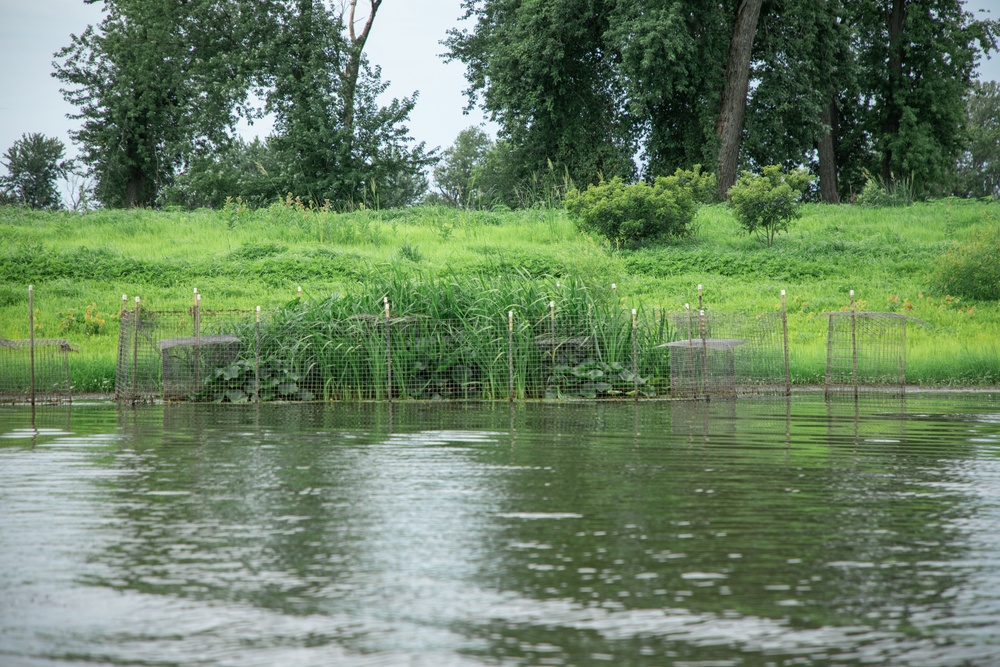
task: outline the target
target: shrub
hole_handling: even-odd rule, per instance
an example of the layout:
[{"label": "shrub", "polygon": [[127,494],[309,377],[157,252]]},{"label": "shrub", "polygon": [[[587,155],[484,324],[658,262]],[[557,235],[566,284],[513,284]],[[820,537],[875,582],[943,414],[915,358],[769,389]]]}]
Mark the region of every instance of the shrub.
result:
[{"label": "shrub", "polygon": [[689,234],[697,206],[689,188],[676,176],[657,178],[652,185],[642,182],[627,186],[620,178],[587,187],[587,191],[569,190],[565,200],[566,208],[581,229],[597,232],[616,245],[635,247],[647,242],[667,237],[682,237]]},{"label": "shrub", "polygon": [[683,186],[688,188],[696,202],[703,204],[710,204],[719,203],[721,200],[717,184],[717,178],[715,174],[710,172],[703,172],[701,164],[697,164],[690,170],[683,170],[679,168],[674,172],[673,177]]},{"label": "shrub", "polygon": [[898,207],[913,205],[914,200],[912,175],[909,179],[896,179],[887,183],[880,178],[873,177],[869,172],[865,171],[866,181],[862,191],[855,200],[857,204],[873,208]]},{"label": "shrub", "polygon": [[979,232],[969,244],[954,244],[940,259],[934,274],[934,279],[937,289],[946,294],[978,300],[1000,300],[1000,264],[996,261],[1000,253],[1000,227],[993,226]]},{"label": "shrub", "polygon": [[787,231],[790,222],[801,215],[800,208],[802,196],[812,182],[812,177],[804,168],[786,173],[777,165],[765,166],[761,175],[745,172],[737,183],[729,190],[730,204],[739,223],[745,232],[765,239],[768,247],[772,246],[775,235],[782,231]]}]

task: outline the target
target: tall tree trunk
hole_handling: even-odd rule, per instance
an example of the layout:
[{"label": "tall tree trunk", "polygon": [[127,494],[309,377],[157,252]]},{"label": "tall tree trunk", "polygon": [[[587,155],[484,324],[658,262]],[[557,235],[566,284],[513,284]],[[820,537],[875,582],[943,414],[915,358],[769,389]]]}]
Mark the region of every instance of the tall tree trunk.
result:
[{"label": "tall tree trunk", "polygon": [[716,131],[720,144],[718,158],[718,184],[720,193],[724,198],[736,180],[749,82],[749,69],[756,29],[763,0],[740,0],[737,12],[726,69],[726,82]]},{"label": "tall tree trunk", "polygon": [[360,66],[366,42],[368,38],[377,12],[383,0],[369,0],[370,8],[369,14],[360,32],[355,30],[357,4],[358,0],[350,0],[347,19],[350,42],[350,49],[346,66],[343,73],[344,113],[343,124],[348,137],[353,136],[354,111],[357,83],[360,72]]},{"label": "tall tree trunk", "polygon": [[906,15],[907,0],[893,0],[888,19],[888,86],[886,94],[886,113],[883,124],[883,141],[887,142],[882,156],[881,175],[884,183],[889,184],[893,181],[892,164],[892,140],[899,134],[902,112],[898,95],[904,90],[903,69],[903,32]]},{"label": "tall tree trunk", "polygon": [[838,167],[836,155],[836,143],[838,115],[835,96],[831,96],[830,102],[823,109],[821,113],[821,122],[826,129],[818,141],[819,173],[819,188],[820,200],[825,203],[835,204],[839,203],[838,182]]}]

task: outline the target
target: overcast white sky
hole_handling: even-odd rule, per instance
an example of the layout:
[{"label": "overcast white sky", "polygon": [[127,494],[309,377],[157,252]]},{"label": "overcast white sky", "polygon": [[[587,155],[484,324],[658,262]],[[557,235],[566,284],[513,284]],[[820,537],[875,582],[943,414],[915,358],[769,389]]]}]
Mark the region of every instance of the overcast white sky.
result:
[{"label": "overcast white sky", "polygon": [[[429,147],[448,147],[461,129],[485,122],[482,113],[462,114],[467,102],[462,92],[466,85],[463,66],[458,63],[445,64],[439,55],[445,50],[440,43],[448,29],[459,24],[462,13],[460,0],[387,0],[380,9],[367,49],[369,59],[382,67],[383,78],[391,81],[390,94],[399,97],[419,91],[417,106],[411,115],[410,130],[415,139],[426,142]],[[51,77],[53,53],[70,42],[69,34],[80,34],[88,24],[100,22],[102,3],[86,6],[82,0],[0,0],[0,154],[24,133],[37,132],[62,139],[73,156],[76,152],[69,139],[69,131],[76,123],[65,117],[75,109],[64,101],[59,91],[59,83]],[[1000,55],[981,63],[980,79],[1000,80]],[[990,18],[1000,18],[1000,4],[995,0],[971,0],[966,6],[973,10],[993,8]],[[252,130],[266,133],[267,127],[258,125]]]}]

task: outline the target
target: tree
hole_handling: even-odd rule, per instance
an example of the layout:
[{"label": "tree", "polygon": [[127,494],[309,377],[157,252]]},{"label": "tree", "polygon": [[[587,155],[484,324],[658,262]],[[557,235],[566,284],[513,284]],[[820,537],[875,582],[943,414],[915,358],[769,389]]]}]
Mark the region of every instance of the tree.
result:
[{"label": "tree", "polygon": [[72,169],[72,163],[63,159],[65,150],[64,144],[58,138],[48,138],[38,133],[22,134],[3,155],[3,166],[8,170],[8,175],[0,179],[0,191],[4,191],[4,197],[13,203],[32,208],[49,209],[58,209],[61,205],[61,199],[57,185],[59,179],[68,176]]},{"label": "tree", "polygon": [[726,67],[725,81],[716,130],[719,143],[717,166],[718,184],[721,196],[727,197],[729,189],[736,181],[743,130],[749,83],[750,64],[762,0],[739,0]]},{"label": "tree", "polygon": [[479,127],[469,127],[459,133],[453,145],[444,151],[442,158],[433,171],[434,178],[441,196],[454,207],[472,207],[482,199],[474,179],[475,169],[482,164],[493,145],[492,139]]},{"label": "tree", "polygon": [[810,185],[812,179],[806,170],[802,169],[784,173],[779,165],[764,166],[761,175],[743,171],[742,177],[729,191],[730,199],[729,204],[744,231],[764,239],[768,247],[772,246],[775,236],[782,231],[787,231],[790,222],[801,215],[800,204],[802,195]]},{"label": "tree", "polygon": [[719,155],[715,131],[724,78],[724,64],[732,32],[732,16],[724,4],[710,0],[617,0],[607,37],[615,52],[620,53],[620,64],[617,68],[627,95],[627,107],[637,132],[644,159],[643,171],[647,178],[699,164],[714,165]]},{"label": "tree", "polygon": [[975,82],[971,93],[967,99],[967,121],[968,143],[958,162],[955,194],[966,197],[1000,197],[1000,83],[993,81]]},{"label": "tree", "polygon": [[320,0],[297,0],[282,5],[275,35],[269,39],[258,81],[266,92],[267,109],[275,114],[276,133],[269,142],[277,154],[279,169],[273,176],[281,192],[291,192],[319,204],[327,200],[343,208],[361,204],[400,205],[415,201],[426,187],[421,173],[437,159],[422,143],[414,145],[405,124],[415,104],[416,96],[393,100],[383,106],[379,100],[389,84],[381,80],[380,68],[370,66],[362,50],[379,5],[376,1],[361,33],[345,26],[345,19],[353,26],[356,18],[354,1],[347,6],[347,14],[335,12]]},{"label": "tree", "polygon": [[839,122],[840,110],[856,93],[856,58],[851,48],[852,29],[844,20],[844,9],[840,0],[818,3],[807,0],[770,0],[767,11],[762,17],[750,77],[757,83],[748,102],[741,165],[758,170],[761,165],[780,164],[789,170],[804,164],[819,173],[819,193],[821,201],[836,204],[839,200],[838,176]]},{"label": "tree", "polygon": [[867,165],[872,173],[880,173],[883,182],[890,186],[897,178],[911,179],[916,196],[945,194],[950,188],[955,162],[964,145],[965,99],[972,86],[976,59],[981,53],[996,49],[1000,22],[977,19],[964,9],[963,0],[887,0],[879,2],[870,1],[845,4],[857,29],[862,88],[858,101],[862,113],[858,115],[874,151]]},{"label": "tree", "polygon": [[84,121],[72,137],[81,144],[83,161],[93,170],[97,198],[106,206],[148,206],[154,204],[162,188],[171,181],[176,168],[196,150],[212,150],[227,143],[247,94],[246,75],[252,65],[246,44],[253,44],[252,32],[265,23],[261,8],[254,6],[254,16],[245,14],[252,7],[239,0],[104,0],[105,16],[101,23],[73,36],[71,44],[55,54],[54,74],[65,86],[63,96],[80,110],[73,117]]},{"label": "tree", "polygon": [[523,2],[519,0],[464,0],[465,18],[475,20],[474,30],[450,30],[446,42],[449,60],[458,60],[466,66],[467,92],[473,105],[482,97],[482,106],[500,127],[500,141],[507,141],[513,166],[519,167],[518,180],[523,184],[550,168],[581,184],[595,182],[602,177],[634,177],[635,132],[625,107],[626,97],[616,70],[615,47],[606,40],[614,0],[551,0],[547,2]]}]

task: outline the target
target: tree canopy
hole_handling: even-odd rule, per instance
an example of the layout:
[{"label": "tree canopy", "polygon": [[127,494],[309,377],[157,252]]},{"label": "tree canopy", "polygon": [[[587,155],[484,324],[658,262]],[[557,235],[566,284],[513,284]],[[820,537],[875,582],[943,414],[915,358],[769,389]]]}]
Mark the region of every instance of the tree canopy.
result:
[{"label": "tree canopy", "polygon": [[471,28],[448,33],[448,56],[465,64],[471,104],[479,103],[500,124],[501,134],[528,169],[537,169],[548,159],[563,166],[582,183],[628,173],[634,163],[646,179],[700,162],[717,171],[723,195],[734,181],[737,167],[760,170],[764,165],[807,166],[820,173],[820,193],[827,202],[860,190],[865,172],[879,173],[887,183],[898,177],[911,179],[919,195],[944,193],[964,143],[965,99],[972,85],[975,60],[996,48],[1000,24],[966,12],[963,0],[871,0],[816,2],[809,0],[736,0],[722,3],[699,0],[564,0],[544,3],[515,0],[466,0],[464,4]]}]

